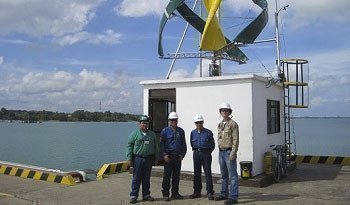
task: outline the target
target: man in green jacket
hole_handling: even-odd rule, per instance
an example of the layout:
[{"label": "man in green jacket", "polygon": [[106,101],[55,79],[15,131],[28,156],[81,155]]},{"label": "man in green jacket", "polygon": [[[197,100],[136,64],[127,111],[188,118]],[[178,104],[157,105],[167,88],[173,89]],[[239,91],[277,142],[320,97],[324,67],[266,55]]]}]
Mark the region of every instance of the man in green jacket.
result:
[{"label": "man in green jacket", "polygon": [[143,201],[154,201],[154,198],[150,196],[150,180],[152,165],[158,161],[159,157],[159,140],[153,131],[148,130],[149,124],[149,117],[143,114],[139,119],[139,128],[131,133],[128,139],[127,152],[127,156],[128,162],[130,167],[134,167],[133,172],[133,176],[131,188],[130,199],[130,203],[136,203],[138,196],[141,183],[142,183],[142,189]]}]

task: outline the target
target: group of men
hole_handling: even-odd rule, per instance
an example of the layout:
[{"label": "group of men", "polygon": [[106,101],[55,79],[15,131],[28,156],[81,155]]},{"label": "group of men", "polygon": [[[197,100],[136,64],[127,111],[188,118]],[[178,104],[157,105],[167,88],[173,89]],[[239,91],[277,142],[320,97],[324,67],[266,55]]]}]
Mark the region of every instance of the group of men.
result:
[{"label": "group of men", "polygon": [[[127,155],[129,166],[134,166],[130,197],[130,203],[137,203],[140,186],[142,183],[142,191],[143,201],[154,201],[150,194],[150,180],[152,165],[156,163],[162,158],[164,161],[164,173],[162,185],[162,192],[164,201],[170,201],[173,199],[181,199],[185,198],[179,192],[179,185],[182,160],[187,152],[185,133],[183,129],[177,126],[179,117],[176,112],[171,112],[168,116],[169,126],[163,129],[160,134],[160,140],[156,136],[154,132],[148,129],[150,118],[144,115],[139,118],[139,128],[130,134],[128,141]],[[204,119],[202,115],[198,115],[194,116],[194,121],[196,128],[190,132],[190,142],[193,153],[194,175],[194,191],[189,198],[200,198],[202,186],[201,175],[203,167],[206,179],[206,189],[208,199],[217,201],[224,200],[226,205],[236,204],[238,196],[237,152],[239,143],[239,132],[238,125],[235,121],[231,119],[232,110],[230,104],[226,103],[222,103],[219,109],[221,120],[217,127],[217,140],[219,151],[219,162],[221,174],[221,193],[214,197],[214,192],[211,168],[212,160],[212,153],[215,148],[215,140],[212,131],[204,127]]]}]

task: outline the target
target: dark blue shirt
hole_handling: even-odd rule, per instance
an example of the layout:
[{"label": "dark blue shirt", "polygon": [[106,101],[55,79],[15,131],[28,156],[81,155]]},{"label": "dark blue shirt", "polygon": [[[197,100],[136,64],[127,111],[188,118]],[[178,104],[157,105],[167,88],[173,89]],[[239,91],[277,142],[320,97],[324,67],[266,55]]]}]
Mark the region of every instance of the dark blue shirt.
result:
[{"label": "dark blue shirt", "polygon": [[186,139],[185,138],[185,133],[183,129],[179,127],[177,127],[175,131],[169,126],[169,127],[164,128],[161,132],[160,137],[161,135],[161,143],[160,141],[161,150],[163,154],[163,156],[167,154],[179,154],[183,157],[184,157],[187,151]]},{"label": "dark blue shirt", "polygon": [[213,132],[208,129],[204,128],[199,134],[197,129],[195,129],[191,132],[190,139],[191,145],[193,149],[208,149],[212,152],[215,148],[215,142],[213,136]]}]

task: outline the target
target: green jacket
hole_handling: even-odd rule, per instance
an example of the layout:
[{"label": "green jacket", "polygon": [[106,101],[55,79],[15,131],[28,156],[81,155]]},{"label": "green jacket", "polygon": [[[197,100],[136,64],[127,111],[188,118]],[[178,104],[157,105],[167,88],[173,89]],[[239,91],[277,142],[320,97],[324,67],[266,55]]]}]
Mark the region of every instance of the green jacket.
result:
[{"label": "green jacket", "polygon": [[153,131],[148,130],[145,136],[139,128],[138,130],[133,131],[128,138],[127,151],[127,160],[133,160],[133,156],[135,155],[139,155],[144,156],[154,155],[156,163],[158,161],[159,157],[159,145],[160,143],[158,138]]}]

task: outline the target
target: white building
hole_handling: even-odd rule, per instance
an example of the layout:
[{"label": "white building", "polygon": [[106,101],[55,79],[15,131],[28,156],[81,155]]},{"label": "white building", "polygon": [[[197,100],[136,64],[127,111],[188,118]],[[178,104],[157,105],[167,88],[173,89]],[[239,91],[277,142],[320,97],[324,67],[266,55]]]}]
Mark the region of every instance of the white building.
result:
[{"label": "white building", "polygon": [[[263,173],[263,157],[265,152],[271,149],[268,145],[275,144],[281,144],[284,142],[283,109],[283,103],[284,97],[283,90],[283,86],[274,84],[268,86],[268,79],[257,75],[237,75],[235,76],[225,76],[198,78],[192,78],[161,80],[142,81],[141,83],[144,87],[144,114],[150,115],[153,119],[151,127],[156,133],[160,133],[161,129],[168,125],[167,116],[171,111],[176,111],[179,116],[179,121],[178,125],[185,130],[188,150],[186,155],[182,164],[182,170],[187,171],[193,171],[192,150],[190,146],[189,136],[191,131],[196,128],[193,122],[194,115],[198,114],[202,114],[204,118],[204,127],[213,131],[215,140],[217,136],[217,126],[220,120],[219,108],[222,102],[230,103],[233,111],[232,118],[239,124],[240,140],[237,163],[238,165],[237,170],[240,175],[240,169],[239,162],[244,161],[251,161],[253,165],[252,176]],[[220,173],[218,158],[217,140],[216,142],[216,148],[213,153],[212,173]]]}]

